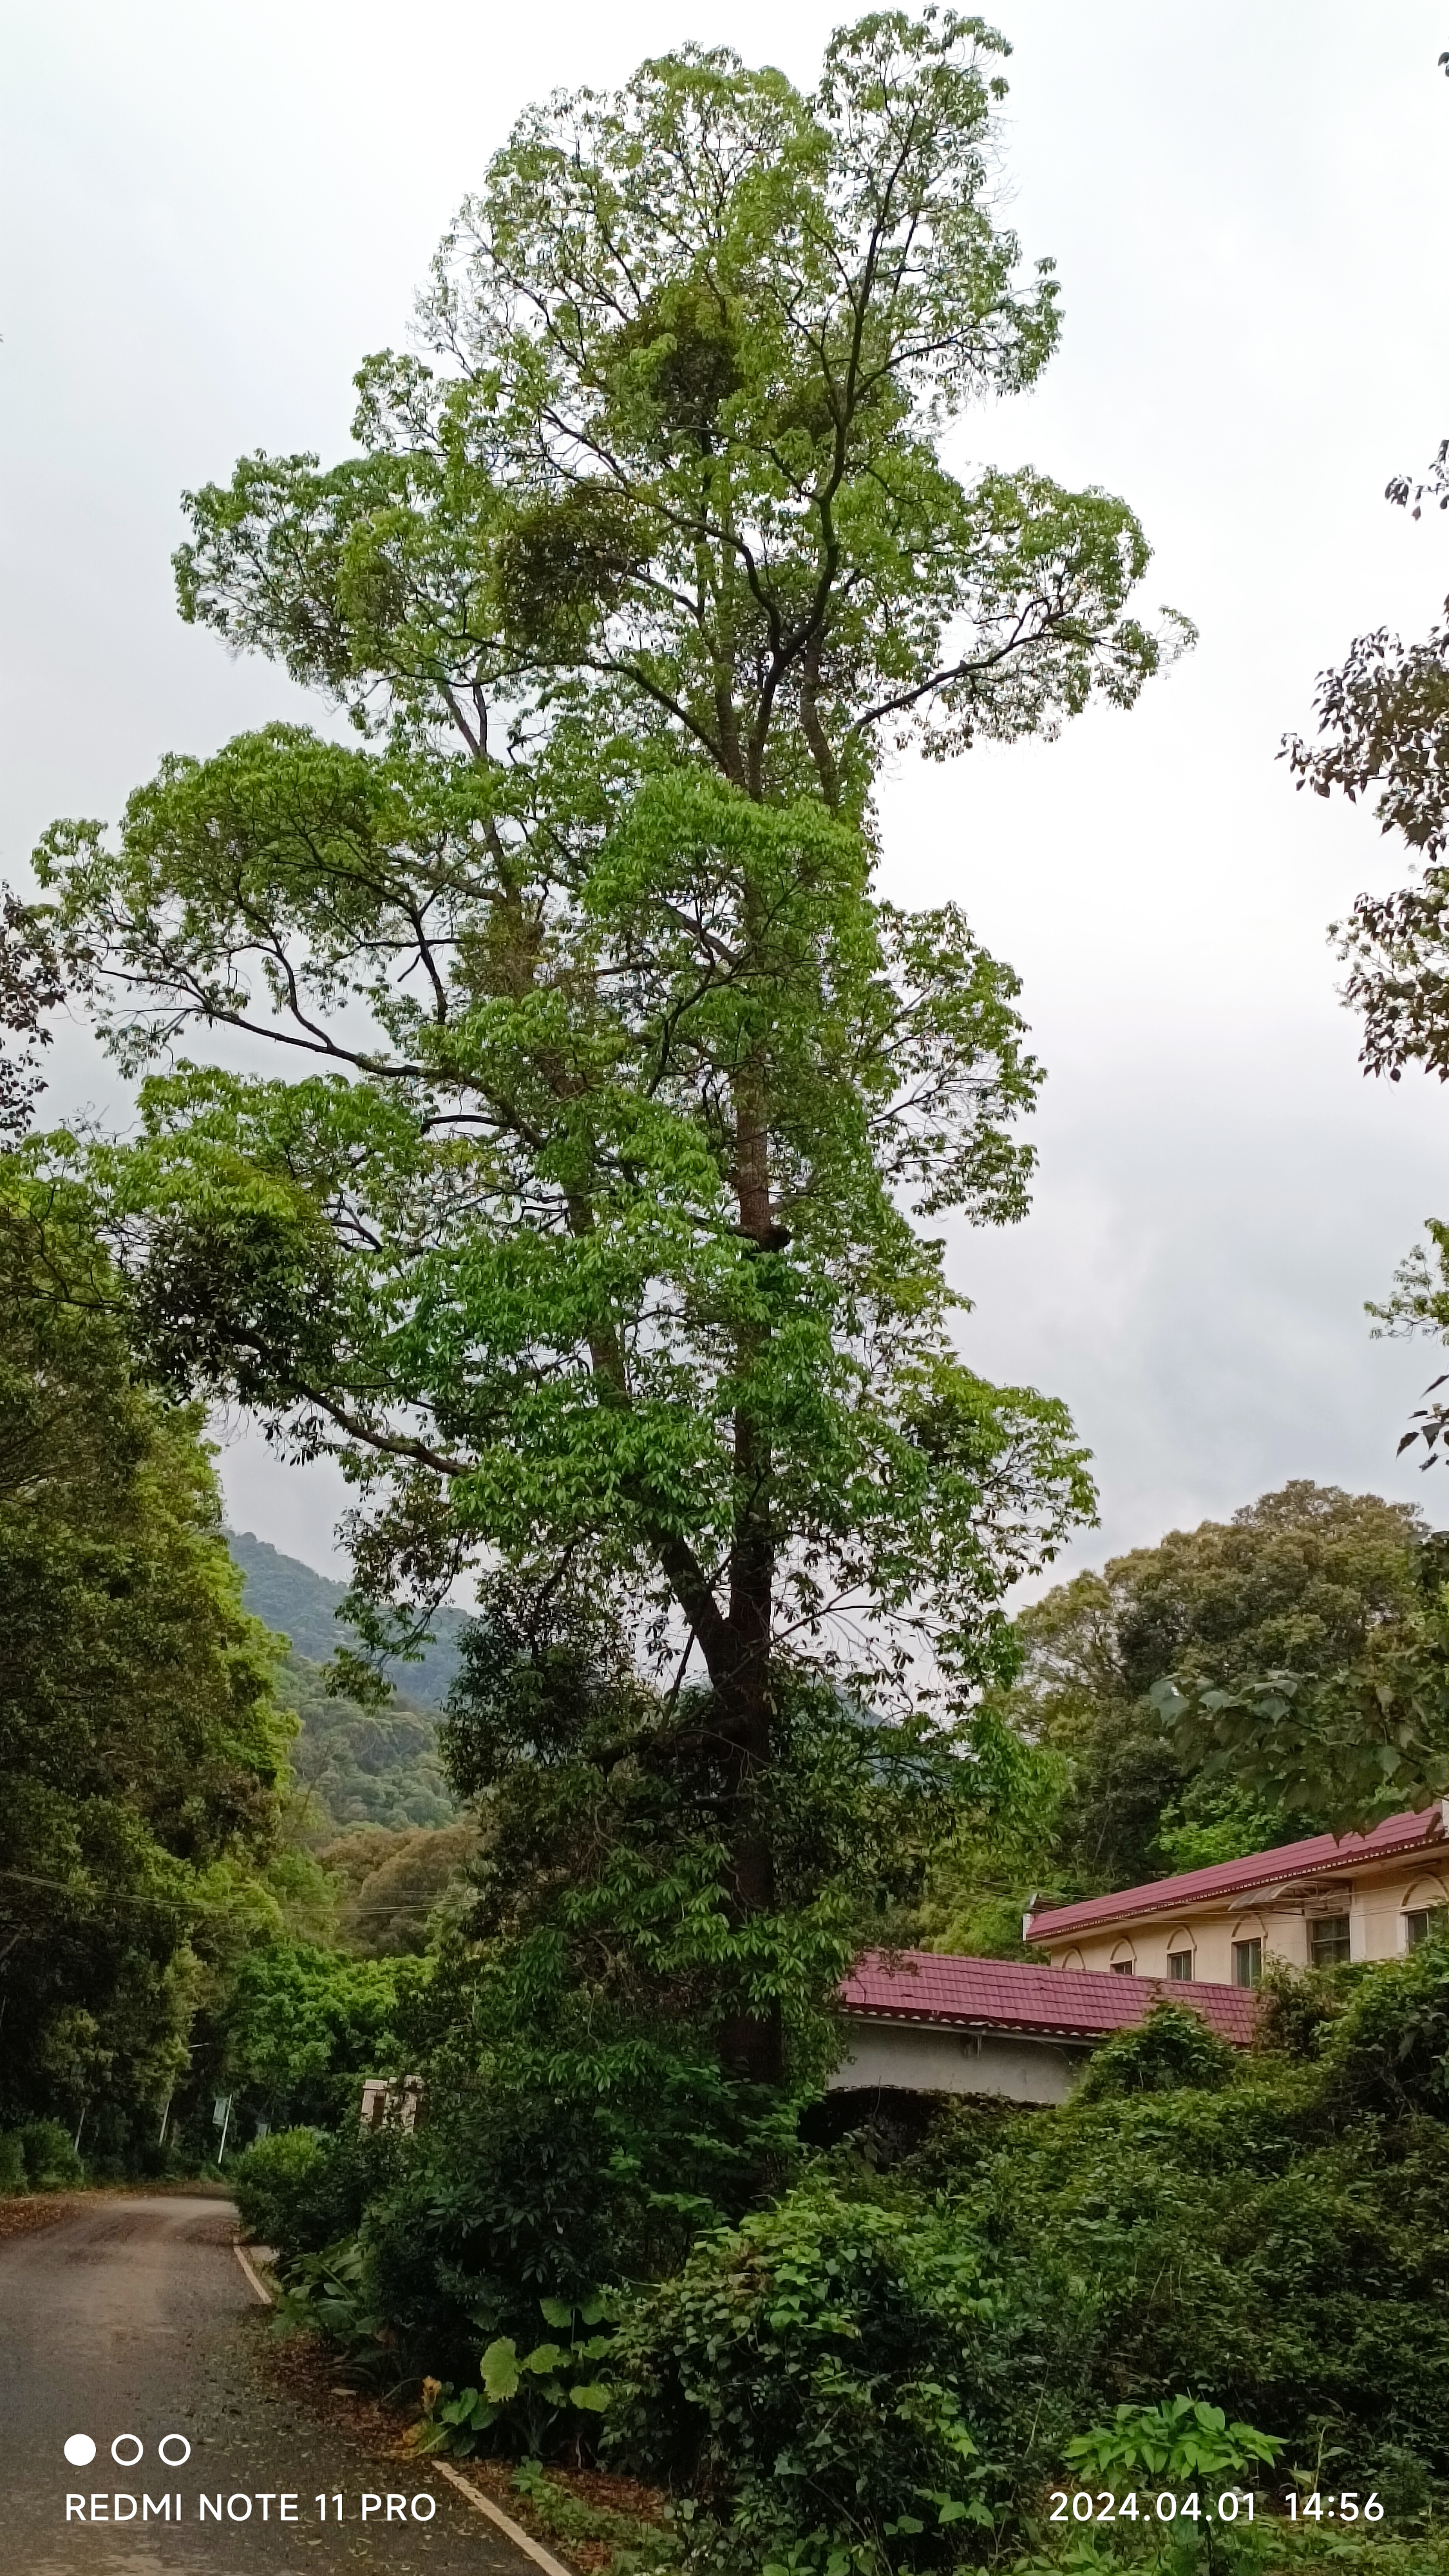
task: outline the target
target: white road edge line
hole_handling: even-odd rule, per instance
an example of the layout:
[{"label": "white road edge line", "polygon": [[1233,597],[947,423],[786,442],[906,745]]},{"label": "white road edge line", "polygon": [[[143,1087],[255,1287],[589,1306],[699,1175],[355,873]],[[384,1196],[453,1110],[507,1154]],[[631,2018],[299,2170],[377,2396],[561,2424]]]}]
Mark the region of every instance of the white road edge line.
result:
[{"label": "white road edge line", "polygon": [[265,2285],[240,2241],[233,2240],[233,2250],[246,2279],[259,2301],[269,2307],[275,2303],[273,2294]]},{"label": "white road edge line", "polygon": [[[435,2455],[427,2464],[454,2485],[474,2509],[494,2523],[516,2547],[544,2571],[544,2576],[574,2576],[574,2572],[539,2543],[459,2471]],[[233,2250],[245,2277],[258,2299],[266,2306],[275,2304],[273,2295],[264,2284],[240,2241],[234,2240]]]},{"label": "white road edge line", "polygon": [[548,2576],[574,2576],[574,2572],[533,2538],[469,2480],[442,2458],[434,2455],[427,2459],[427,2466],[441,2474],[460,2491],[475,2509],[490,2520]]}]

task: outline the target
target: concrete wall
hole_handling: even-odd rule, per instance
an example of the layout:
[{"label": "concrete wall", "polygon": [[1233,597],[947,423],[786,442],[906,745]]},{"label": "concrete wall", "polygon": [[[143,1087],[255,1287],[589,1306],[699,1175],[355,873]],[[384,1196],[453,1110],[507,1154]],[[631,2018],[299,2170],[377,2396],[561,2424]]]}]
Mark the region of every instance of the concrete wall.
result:
[{"label": "concrete wall", "polygon": [[992,2094],[1027,2103],[1053,2104],[1066,2100],[1089,2050],[1017,2035],[963,2032],[863,2017],[848,2023],[852,2054],[828,2080],[831,2091],[890,2089],[924,2093]]},{"label": "concrete wall", "polygon": [[1138,1920],[1119,1918],[1109,1926],[1051,1945],[1053,1966],[1104,1972],[1121,1965],[1140,1976],[1167,1977],[1169,1952],[1191,1947],[1197,1981],[1232,1983],[1234,1942],[1261,1939],[1264,1959],[1276,1958],[1297,1967],[1309,1965],[1311,1919],[1345,1913],[1350,1917],[1351,1956],[1357,1961],[1401,1956],[1406,1947],[1405,1913],[1449,1904],[1449,1861],[1431,1861],[1427,1855],[1366,1871],[1359,1868],[1336,1884],[1331,1878],[1272,1898],[1268,1893],[1229,1912],[1220,1902]]}]

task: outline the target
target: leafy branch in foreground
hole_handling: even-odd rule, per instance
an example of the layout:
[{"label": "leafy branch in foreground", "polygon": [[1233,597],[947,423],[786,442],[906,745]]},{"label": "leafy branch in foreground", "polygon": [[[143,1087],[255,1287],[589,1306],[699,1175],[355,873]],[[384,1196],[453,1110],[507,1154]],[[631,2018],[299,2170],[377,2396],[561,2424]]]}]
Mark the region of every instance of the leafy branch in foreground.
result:
[{"label": "leafy branch in foreground", "polygon": [[[1362,1015],[1364,1070],[1398,1083],[1411,1064],[1449,1080],[1449,608],[1423,639],[1408,645],[1384,628],[1356,637],[1342,666],[1320,674],[1315,694],[1319,740],[1286,737],[1282,750],[1298,783],[1325,798],[1340,792],[1352,802],[1370,799],[1382,833],[1400,835],[1415,866],[1410,883],[1385,894],[1361,893],[1347,922],[1332,926],[1340,955],[1350,967],[1343,998]],[[1445,1289],[1446,1228],[1431,1218],[1426,1227],[1433,1255],[1418,1247],[1399,1268],[1390,1298],[1368,1306],[1378,1333],[1443,1335],[1449,1310]],[[1420,518],[1426,498],[1449,509],[1449,441],[1444,441],[1424,481],[1396,474],[1385,497]],[[1442,1405],[1416,1413],[1399,1449],[1424,1444],[1423,1466],[1433,1464],[1446,1419]]]},{"label": "leafy branch in foreground", "polygon": [[38,1052],[52,1040],[43,1015],[62,1001],[64,990],[59,960],[45,920],[36,908],[23,905],[7,887],[0,886],[0,1035],[6,1043],[0,1049],[0,1143],[12,1140],[26,1128],[36,1095],[43,1086],[37,1063]]}]

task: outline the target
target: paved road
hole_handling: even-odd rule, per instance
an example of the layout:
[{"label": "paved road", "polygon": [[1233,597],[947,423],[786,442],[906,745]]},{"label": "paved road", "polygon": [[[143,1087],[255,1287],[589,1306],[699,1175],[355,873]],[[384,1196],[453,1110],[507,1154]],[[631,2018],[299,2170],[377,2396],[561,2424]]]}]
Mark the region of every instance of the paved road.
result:
[{"label": "paved road", "polygon": [[[234,2213],[227,2203],[198,2198],[108,2196],[79,2204],[59,2225],[0,2241],[0,2564],[22,2576],[272,2576],[280,2570],[377,2576],[537,2576],[530,2564],[426,2467],[379,2461],[308,2417],[257,2366],[266,2321],[233,2254]],[[361,2515],[364,2494],[435,2498],[431,2523]],[[132,2467],[112,2464],[111,2443],[129,2434],[145,2443],[145,2458]],[[98,2445],[91,2466],[67,2465],[62,2444],[82,2432]],[[190,2462],[162,2467],[156,2445],[169,2434],[190,2441]],[[200,2521],[201,2495],[220,2496],[226,2522]],[[156,2507],[168,2493],[179,2522],[143,2515],[147,2495]],[[66,2495],[85,2494],[87,2522],[66,2519]],[[296,2497],[297,2522],[279,2523],[282,2496]],[[105,2522],[90,2520],[93,2496],[105,2507]],[[332,2496],[342,2495],[345,2520],[334,2522]],[[328,2498],[327,2521],[318,2519],[317,2496]]]}]

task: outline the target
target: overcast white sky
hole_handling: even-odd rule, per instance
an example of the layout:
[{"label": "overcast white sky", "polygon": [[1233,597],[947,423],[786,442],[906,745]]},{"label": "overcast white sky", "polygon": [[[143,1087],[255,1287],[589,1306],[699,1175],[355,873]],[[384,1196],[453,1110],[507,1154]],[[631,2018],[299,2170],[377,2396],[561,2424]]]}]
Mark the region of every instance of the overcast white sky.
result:
[{"label": "overcast white sky", "polygon": [[[1449,146],[1449,2],[1022,0],[996,14],[1015,47],[1009,108],[1012,209],[1027,255],[1055,254],[1064,284],[1066,344],[1040,390],[971,424],[973,451],[1125,492],[1158,549],[1145,591],[1197,620],[1199,651],[1128,716],[1092,716],[1059,743],[898,773],[886,793],[889,885],[905,899],[961,898],[986,941],[1016,964],[1048,1081],[1034,1215],[1012,1234],[953,1242],[955,1276],[977,1301],[965,1344],[975,1366],[1064,1395],[1097,1457],[1103,1519],[1072,1560],[1091,1563],[1301,1475],[1415,1497],[1449,1520],[1449,1495],[1394,1460],[1397,1435],[1438,1354],[1370,1341],[1363,1312],[1431,1212],[1449,1214],[1449,1103],[1434,1085],[1365,1085],[1324,929],[1361,886],[1402,872],[1366,817],[1295,796],[1274,754],[1284,728],[1307,722],[1313,674],[1366,625],[1425,626],[1449,586],[1449,518],[1414,523],[1380,499],[1389,471],[1422,465],[1449,428],[1444,182]],[[0,871],[20,881],[36,834],[57,813],[111,815],[168,748],[198,752],[299,701],[265,664],[239,664],[175,619],[168,565],[184,486],[225,473],[244,448],[342,447],[358,357],[407,336],[412,294],[444,223],[525,100],[561,81],[607,83],[684,37],[727,41],[807,82],[839,8],[805,0],[699,0],[526,10],[431,0],[405,10],[373,0],[10,0],[0,11],[0,688]],[[244,1438],[223,1459],[232,1518],[324,1569],[336,1565],[329,1480],[282,1470]],[[67,1030],[55,1052],[51,1112],[124,1101],[87,1038]]]}]

